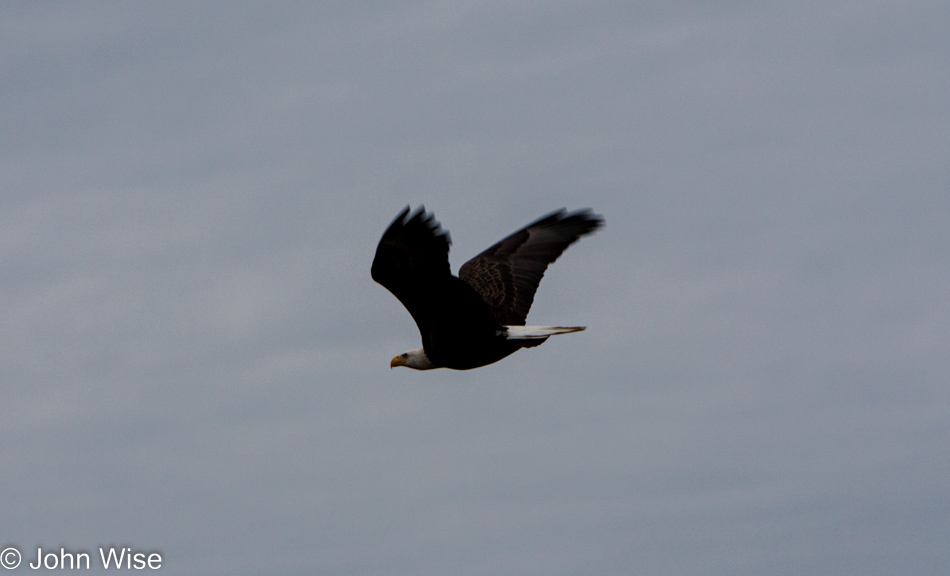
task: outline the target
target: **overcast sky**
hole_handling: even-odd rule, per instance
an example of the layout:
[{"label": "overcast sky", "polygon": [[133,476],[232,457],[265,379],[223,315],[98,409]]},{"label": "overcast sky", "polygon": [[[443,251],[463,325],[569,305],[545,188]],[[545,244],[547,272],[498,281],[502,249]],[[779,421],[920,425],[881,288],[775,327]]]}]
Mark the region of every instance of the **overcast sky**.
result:
[{"label": "overcast sky", "polygon": [[[0,8],[0,408],[0,547],[15,546],[33,563],[37,549],[92,552],[113,545],[161,553],[167,574],[537,575],[946,575],[950,570],[950,8],[943,1],[717,2],[514,2],[6,2]],[[420,344],[414,323],[397,300],[369,277],[379,235],[404,206],[424,204],[452,234],[452,268],[551,209],[592,207],[607,227],[574,245],[547,271],[528,323],[589,326],[473,372],[390,370],[389,358]]]}]

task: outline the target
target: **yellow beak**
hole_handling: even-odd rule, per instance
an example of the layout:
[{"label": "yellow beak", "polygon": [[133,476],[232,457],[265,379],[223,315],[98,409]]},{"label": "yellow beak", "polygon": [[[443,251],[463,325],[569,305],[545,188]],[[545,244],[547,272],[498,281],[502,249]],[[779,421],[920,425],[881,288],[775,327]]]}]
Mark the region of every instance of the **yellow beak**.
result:
[{"label": "yellow beak", "polygon": [[406,358],[401,355],[393,358],[390,365],[391,369],[398,366],[406,366]]}]

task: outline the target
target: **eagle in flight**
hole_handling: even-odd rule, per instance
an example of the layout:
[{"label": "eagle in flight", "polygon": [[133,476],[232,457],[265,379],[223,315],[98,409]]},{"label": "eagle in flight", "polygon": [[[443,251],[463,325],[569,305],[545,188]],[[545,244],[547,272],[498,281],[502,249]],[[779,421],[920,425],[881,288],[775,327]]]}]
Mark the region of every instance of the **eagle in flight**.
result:
[{"label": "eagle in flight", "polygon": [[391,292],[409,311],[421,334],[422,348],[408,351],[392,359],[390,367],[405,366],[419,370],[438,368],[466,370],[491,364],[521,349],[540,345],[551,335],[581,331],[586,327],[525,326],[525,320],[544,272],[573,242],[603,225],[603,219],[588,209],[569,213],[564,209],[551,213],[513,233],[462,265],[457,277],[451,274],[448,258],[450,236],[423,206],[411,213],[407,205],[388,227],[378,244],[371,271],[372,278]]}]

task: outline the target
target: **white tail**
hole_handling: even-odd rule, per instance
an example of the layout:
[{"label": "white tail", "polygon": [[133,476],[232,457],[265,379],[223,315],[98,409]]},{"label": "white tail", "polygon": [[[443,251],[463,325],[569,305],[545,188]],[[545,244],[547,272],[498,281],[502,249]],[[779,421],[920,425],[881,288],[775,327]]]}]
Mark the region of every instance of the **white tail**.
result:
[{"label": "white tail", "polygon": [[519,340],[544,339],[552,335],[576,332],[585,330],[587,327],[559,327],[537,326],[505,326],[507,340]]}]

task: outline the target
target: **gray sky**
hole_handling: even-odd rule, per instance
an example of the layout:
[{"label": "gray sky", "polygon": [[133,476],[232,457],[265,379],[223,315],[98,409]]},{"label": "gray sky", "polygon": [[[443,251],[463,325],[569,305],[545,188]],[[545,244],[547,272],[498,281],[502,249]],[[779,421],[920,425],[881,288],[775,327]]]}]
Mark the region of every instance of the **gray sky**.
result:
[{"label": "gray sky", "polygon": [[[169,574],[539,575],[567,574],[788,575],[810,574],[943,575],[950,571],[950,225],[950,12],[944,2],[629,2],[5,3],[0,10],[0,241],[1,547],[16,546],[33,562],[36,548],[96,552],[100,546],[122,545],[161,553]],[[390,357],[420,344],[410,315],[368,273],[378,237],[403,205],[424,203],[452,233],[452,267],[550,209],[591,207],[606,218],[606,228],[569,249],[541,283],[529,323],[589,326],[474,372],[389,370]]]}]

